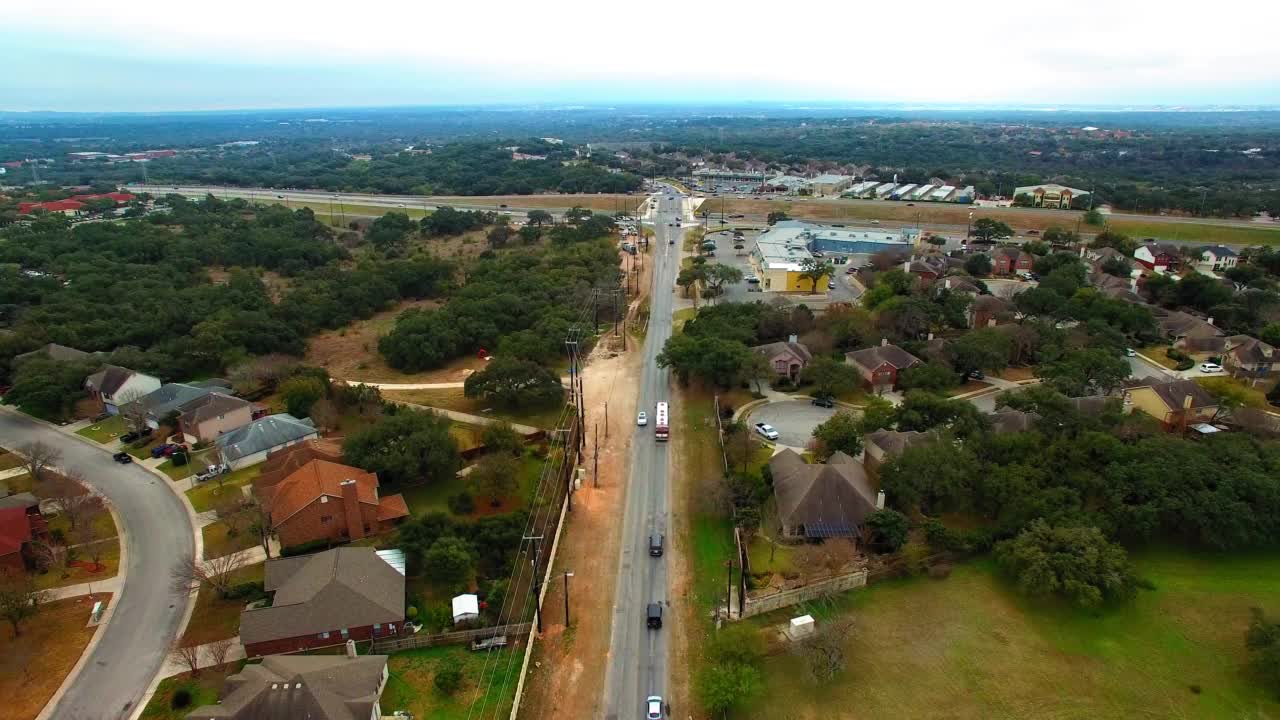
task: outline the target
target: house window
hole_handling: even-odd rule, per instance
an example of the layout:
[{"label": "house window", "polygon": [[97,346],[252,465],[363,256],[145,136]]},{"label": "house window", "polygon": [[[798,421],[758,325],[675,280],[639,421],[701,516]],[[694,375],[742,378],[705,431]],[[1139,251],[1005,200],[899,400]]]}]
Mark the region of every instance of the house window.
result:
[{"label": "house window", "polygon": [[775,361],[775,372],[780,373],[786,373],[787,369],[785,360],[780,359]]},{"label": "house window", "polygon": [[380,632],[381,626],[381,624],[374,624],[373,627],[373,631],[374,635],[376,635]]},{"label": "house window", "polygon": [[323,632],[319,633],[318,637],[322,640],[329,639],[330,633],[326,631],[327,632]]},{"label": "house window", "polygon": [[344,640],[348,638],[349,637],[349,633],[347,628],[344,628],[340,630],[341,634],[341,635]]},{"label": "house window", "polygon": [[334,516],[321,516],[321,524],[328,524],[332,522]]}]

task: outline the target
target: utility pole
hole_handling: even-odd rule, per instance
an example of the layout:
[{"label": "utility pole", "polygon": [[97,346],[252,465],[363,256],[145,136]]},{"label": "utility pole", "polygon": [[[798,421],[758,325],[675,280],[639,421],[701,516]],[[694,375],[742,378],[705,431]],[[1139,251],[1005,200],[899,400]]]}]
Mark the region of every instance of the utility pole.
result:
[{"label": "utility pole", "polygon": [[540,610],[541,598],[540,592],[541,584],[541,580],[539,574],[540,543],[543,538],[542,534],[535,536],[525,536],[521,539],[533,542],[534,552],[530,560],[532,565],[533,572],[534,588],[535,612],[537,624],[537,630],[540,635],[543,631],[542,618]]},{"label": "utility pole", "polygon": [[563,573],[564,581],[564,593],[565,615],[565,624],[567,628],[570,623],[569,600],[569,586],[568,579],[574,576],[573,572],[567,571]]},{"label": "utility pole", "polygon": [[609,436],[608,411],[608,404],[607,400],[604,404],[604,420],[606,427],[605,434],[606,440]]}]

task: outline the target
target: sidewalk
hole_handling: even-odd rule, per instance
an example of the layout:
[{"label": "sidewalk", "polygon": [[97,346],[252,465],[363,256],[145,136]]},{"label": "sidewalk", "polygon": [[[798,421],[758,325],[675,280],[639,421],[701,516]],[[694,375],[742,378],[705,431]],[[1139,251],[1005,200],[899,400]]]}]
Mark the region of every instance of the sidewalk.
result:
[{"label": "sidewalk", "polygon": [[[159,675],[161,679],[188,672],[190,668],[186,662],[178,661],[171,657],[167,657],[165,663]],[[230,639],[232,643],[225,657],[225,662],[236,661],[247,657],[238,635]],[[211,648],[212,642],[198,646],[197,667],[201,669],[211,667],[214,663],[212,657]]]},{"label": "sidewalk", "polygon": [[120,576],[116,575],[95,581],[51,589],[47,591],[47,600],[52,601],[87,595],[107,592],[118,593],[122,584]]},{"label": "sidewalk", "polygon": [[[450,410],[401,401],[396,403],[406,407],[435,412],[457,422],[479,425],[487,425],[501,420],[498,418],[486,417]],[[524,435],[529,435],[540,432],[541,429],[521,424],[511,423],[512,428]]]}]

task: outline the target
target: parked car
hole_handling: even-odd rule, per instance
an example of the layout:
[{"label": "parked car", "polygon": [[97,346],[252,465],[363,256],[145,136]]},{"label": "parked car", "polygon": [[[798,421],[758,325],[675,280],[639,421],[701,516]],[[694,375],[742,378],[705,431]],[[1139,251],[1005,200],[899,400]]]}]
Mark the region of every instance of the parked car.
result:
[{"label": "parked car", "polygon": [[985,380],[985,375],[983,371],[979,369],[969,371],[968,376],[969,378],[977,380]]},{"label": "parked car", "polygon": [[752,284],[756,284],[760,282],[760,278],[753,274],[748,274],[744,276],[745,282]]},{"label": "parked car", "polygon": [[646,720],[663,720],[664,716],[663,711],[664,704],[661,696],[649,696],[646,701]]},{"label": "parked car", "polygon": [[757,433],[770,440],[777,440],[779,436],[778,432],[770,425],[766,423],[756,423],[754,427]]},{"label": "parked car", "polygon": [[1136,351],[1132,348],[1125,348],[1125,355],[1128,357],[1136,357]]},{"label": "parked car", "polygon": [[836,287],[835,281],[829,279],[828,283],[827,284],[827,288],[830,290],[834,290]]},{"label": "parked car", "polygon": [[141,437],[140,433],[136,431],[129,431],[119,437],[120,441],[127,444],[135,441]]},{"label": "parked car", "polygon": [[[167,444],[160,444],[151,448],[150,454],[152,458],[159,458],[163,456],[171,455],[172,453],[171,445]],[[168,450],[167,453],[164,451]]]},{"label": "parked car", "polygon": [[846,269],[845,274],[851,275],[856,273],[859,269],[855,266],[851,266]]},{"label": "parked car", "polygon": [[1030,229],[1026,231],[1026,234],[1031,235],[1039,235],[1041,231],[1034,229]]},{"label": "parked car", "polygon": [[827,396],[817,396],[811,399],[811,405],[827,408],[831,408],[835,406],[832,398]]},{"label": "parked car", "polygon": [[649,537],[649,554],[654,557],[661,557],[663,553],[664,535],[660,534],[651,534]]},{"label": "parked car", "polygon": [[120,452],[113,454],[113,460],[121,464],[129,464],[133,462],[133,457],[126,452]]},{"label": "parked car", "polygon": [[1209,373],[1222,372],[1224,367],[1216,363],[1208,362],[1202,362],[1199,367],[1200,371],[1204,373]]},{"label": "parked car", "polygon": [[640,411],[637,416],[637,426],[647,426],[647,413],[644,411]]},{"label": "parked car", "polygon": [[660,603],[648,603],[646,611],[646,624],[649,629],[660,629],[662,626],[662,609]]}]

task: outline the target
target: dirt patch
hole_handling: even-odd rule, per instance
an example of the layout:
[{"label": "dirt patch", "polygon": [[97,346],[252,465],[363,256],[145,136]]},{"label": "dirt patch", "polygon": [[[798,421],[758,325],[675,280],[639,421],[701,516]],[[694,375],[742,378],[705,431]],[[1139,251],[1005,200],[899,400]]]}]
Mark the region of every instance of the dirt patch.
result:
[{"label": "dirt patch", "polygon": [[27,720],[37,716],[77,662],[97,628],[85,627],[94,602],[101,601],[109,607],[111,593],[99,593],[42,605],[37,615],[23,623],[21,635],[15,638],[8,624],[0,631],[0,696],[6,698],[3,716],[15,720]]},{"label": "dirt patch", "polygon": [[431,383],[462,382],[470,372],[482,366],[484,361],[474,357],[461,358],[443,368],[419,373],[404,373],[388,366],[377,350],[378,339],[391,331],[398,316],[404,311],[415,308],[431,308],[440,306],[439,300],[413,300],[400,302],[393,308],[339,329],[318,334],[309,340],[306,357],[306,363],[326,368],[332,376],[348,380],[363,380],[373,382],[404,383]]},{"label": "dirt patch", "polygon": [[[476,230],[449,237],[427,237],[419,235],[410,242],[413,249],[425,251],[444,259],[456,262],[464,262],[474,259],[490,247],[486,238],[487,230]],[[508,246],[520,246],[519,241],[512,241]]]}]

